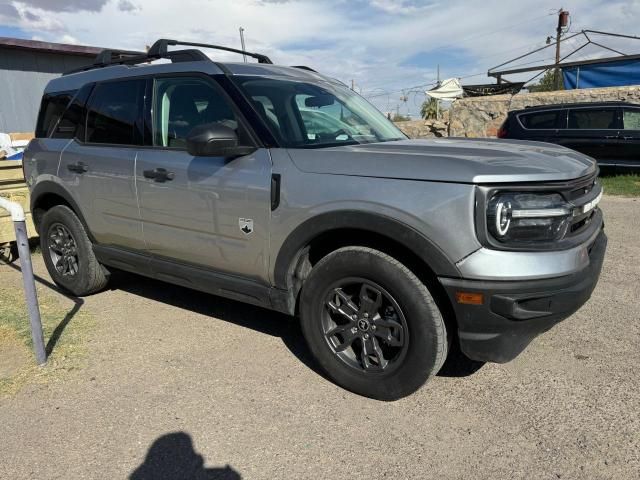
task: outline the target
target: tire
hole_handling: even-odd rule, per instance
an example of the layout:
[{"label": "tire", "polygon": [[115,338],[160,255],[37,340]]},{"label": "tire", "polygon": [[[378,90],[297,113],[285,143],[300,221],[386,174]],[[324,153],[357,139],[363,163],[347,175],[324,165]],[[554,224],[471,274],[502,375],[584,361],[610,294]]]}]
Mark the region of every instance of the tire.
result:
[{"label": "tire", "polygon": [[72,210],[66,206],[58,205],[46,211],[41,220],[39,228],[41,250],[48,273],[57,285],[77,296],[89,295],[105,288],[108,282],[108,273],[97,260],[93,251],[92,245],[81,222]]},{"label": "tire", "polygon": [[342,387],[355,393],[379,400],[397,400],[418,390],[429,378],[437,373],[446,359],[448,348],[447,334],[443,318],[426,286],[405,266],[385,253],[366,247],[345,247],[328,254],[315,265],[304,284],[300,302],[302,330],[311,352],[328,377]]}]

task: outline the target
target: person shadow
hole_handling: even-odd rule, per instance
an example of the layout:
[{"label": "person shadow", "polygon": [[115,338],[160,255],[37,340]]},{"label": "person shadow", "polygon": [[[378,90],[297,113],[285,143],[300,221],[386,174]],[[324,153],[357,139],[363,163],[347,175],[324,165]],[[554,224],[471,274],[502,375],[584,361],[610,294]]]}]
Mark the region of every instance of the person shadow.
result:
[{"label": "person shadow", "polygon": [[241,476],[237,471],[228,465],[224,467],[208,468],[204,467],[204,458],[194,450],[192,439],[186,432],[173,432],[162,436],[155,440],[149,449],[143,463],[131,473],[128,480],[240,480]]}]

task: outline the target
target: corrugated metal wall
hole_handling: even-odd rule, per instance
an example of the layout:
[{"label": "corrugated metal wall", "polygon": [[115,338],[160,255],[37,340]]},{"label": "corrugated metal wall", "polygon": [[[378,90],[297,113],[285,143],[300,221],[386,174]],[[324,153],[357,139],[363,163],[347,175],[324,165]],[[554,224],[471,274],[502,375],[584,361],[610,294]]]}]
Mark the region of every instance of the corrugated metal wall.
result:
[{"label": "corrugated metal wall", "polygon": [[92,62],[92,58],[61,54],[56,54],[15,49],[8,49],[0,47],[0,132],[34,132],[36,121],[43,91],[49,80],[59,76],[63,72],[86,65]]}]

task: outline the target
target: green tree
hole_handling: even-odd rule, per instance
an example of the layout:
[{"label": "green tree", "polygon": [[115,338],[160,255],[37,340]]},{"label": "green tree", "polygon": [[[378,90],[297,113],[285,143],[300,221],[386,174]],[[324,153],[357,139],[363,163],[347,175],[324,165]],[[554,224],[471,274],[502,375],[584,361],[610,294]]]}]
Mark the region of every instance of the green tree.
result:
[{"label": "green tree", "polygon": [[434,98],[430,98],[424,102],[421,107],[421,117],[424,119],[437,119],[438,107],[437,103],[438,101]]},{"label": "green tree", "polygon": [[538,83],[529,87],[528,86],[529,91],[534,92],[542,92],[560,90],[564,90],[561,71],[556,69],[548,69],[544,74]]}]

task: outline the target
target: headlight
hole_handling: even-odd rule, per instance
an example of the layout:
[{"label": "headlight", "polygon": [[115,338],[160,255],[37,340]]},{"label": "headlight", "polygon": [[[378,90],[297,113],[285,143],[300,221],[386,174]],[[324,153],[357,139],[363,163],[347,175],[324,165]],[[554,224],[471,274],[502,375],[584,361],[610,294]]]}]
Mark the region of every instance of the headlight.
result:
[{"label": "headlight", "polygon": [[500,193],[493,196],[490,200],[487,207],[487,223],[488,231],[495,240],[502,243],[518,244],[534,242],[541,242],[558,240],[564,237],[572,217],[572,206],[567,203],[560,194],[515,193]]}]

